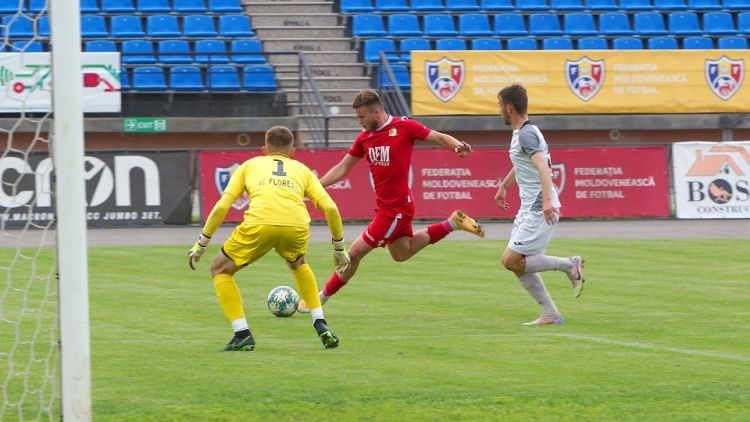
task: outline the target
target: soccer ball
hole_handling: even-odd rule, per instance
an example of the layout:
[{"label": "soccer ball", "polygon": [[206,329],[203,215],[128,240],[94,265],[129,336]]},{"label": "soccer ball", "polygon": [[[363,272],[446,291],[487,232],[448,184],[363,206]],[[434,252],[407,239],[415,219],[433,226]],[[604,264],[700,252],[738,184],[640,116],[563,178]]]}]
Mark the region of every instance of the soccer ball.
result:
[{"label": "soccer ball", "polygon": [[278,286],[269,293],[267,300],[267,305],[270,312],[279,317],[287,317],[293,315],[296,311],[298,307],[300,299],[298,294],[295,290],[288,286]]}]

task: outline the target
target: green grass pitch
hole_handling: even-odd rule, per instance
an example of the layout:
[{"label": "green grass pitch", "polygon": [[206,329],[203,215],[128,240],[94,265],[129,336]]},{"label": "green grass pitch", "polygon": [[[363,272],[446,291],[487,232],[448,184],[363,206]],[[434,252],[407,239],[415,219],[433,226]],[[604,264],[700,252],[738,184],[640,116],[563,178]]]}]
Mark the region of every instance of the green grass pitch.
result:
[{"label": "green grass pitch", "polygon": [[[600,421],[749,421],[750,417],[750,240],[669,240],[647,241],[555,239],[548,255],[584,254],[587,283],[582,298],[574,300],[566,276],[556,271],[542,274],[567,323],[561,326],[525,327],[520,324],[538,317],[539,308],[514,277],[499,266],[502,241],[445,241],[431,246],[406,263],[394,263],[384,250],[375,251],[362,263],[358,275],[325,308],[328,323],[341,339],[341,347],[326,351],[317,339],[308,314],[279,319],[268,312],[264,298],[275,285],[295,285],[283,261],[273,253],[236,275],[257,345],[255,352],[218,353],[233,334],[215,299],[207,268],[219,245],[212,245],[195,273],[188,269],[186,253],[189,246],[92,248],[90,254],[93,405],[96,421],[274,421],[278,420],[383,421],[501,420]],[[308,256],[321,287],[331,273],[332,263],[329,244],[312,244]]]}]

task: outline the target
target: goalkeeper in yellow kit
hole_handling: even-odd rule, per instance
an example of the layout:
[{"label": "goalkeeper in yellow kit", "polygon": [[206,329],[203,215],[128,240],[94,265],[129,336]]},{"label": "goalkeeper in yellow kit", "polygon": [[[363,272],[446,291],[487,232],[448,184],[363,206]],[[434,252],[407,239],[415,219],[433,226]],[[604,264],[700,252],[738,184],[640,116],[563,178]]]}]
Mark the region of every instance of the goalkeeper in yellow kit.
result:
[{"label": "goalkeeper in yellow kit", "polygon": [[285,127],[277,126],[268,130],[265,135],[264,155],[246,161],[234,171],[223,194],[208,216],[199,239],[188,252],[189,265],[194,270],[217,228],[223,221],[232,203],[246,191],[249,195],[250,204],[244,215],[244,221],[236,227],[212,263],[211,270],[217,298],[234,331],[234,336],[223,350],[230,351],[254,350],[255,342],[245,317],[241,295],[233,275],[239,270],[259,259],[272,249],[285,259],[292,272],[298,288],[311,311],[314,327],[325,348],[338,347],[339,339],[327,326],[318,294],[316,279],[305,259],[309,237],[310,216],[303,201],[306,196],[317,209],[324,212],[332,235],[334,251],[334,261],[337,271],[347,271],[351,261],[344,248],[342,221],[337,207],[310,169],[299,161],[293,160],[293,133]]}]

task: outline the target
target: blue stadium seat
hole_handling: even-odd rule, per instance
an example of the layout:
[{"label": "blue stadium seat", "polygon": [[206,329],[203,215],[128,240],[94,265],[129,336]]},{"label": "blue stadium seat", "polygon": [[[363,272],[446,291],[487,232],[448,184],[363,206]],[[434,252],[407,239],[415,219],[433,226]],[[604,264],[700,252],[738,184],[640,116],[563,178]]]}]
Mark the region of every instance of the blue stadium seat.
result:
[{"label": "blue stadium seat", "polygon": [[191,63],[194,61],[191,55],[190,47],[188,42],[183,40],[162,40],[158,42],[158,58],[159,62],[167,64],[186,64]]},{"label": "blue stadium seat", "polygon": [[676,39],[671,37],[654,37],[647,40],[648,49],[655,50],[667,50],[678,49],[678,43]]},{"label": "blue stadium seat", "polygon": [[737,27],[739,34],[750,34],[750,12],[738,13],[737,18],[738,23]]},{"label": "blue stadium seat", "polygon": [[721,10],[721,5],[719,4],[719,0],[688,0],[688,8],[694,10],[700,11],[715,10]]},{"label": "blue stadium seat", "polygon": [[[408,70],[407,66],[401,65],[391,65],[390,68],[395,80],[395,84],[405,91],[409,91],[411,87],[409,70]],[[384,66],[379,66],[379,88],[394,88],[394,83],[388,75]]]},{"label": "blue stadium seat", "polygon": [[209,90],[218,91],[238,91],[241,89],[238,71],[234,66],[212,66],[208,68],[207,80],[206,84]]},{"label": "blue stadium seat", "polygon": [[97,0],[80,0],[80,12],[83,13],[98,13],[100,10]]},{"label": "blue stadium seat", "polygon": [[45,37],[45,38],[50,36],[50,28],[49,15],[45,15],[39,16],[37,20],[37,29],[39,37]]},{"label": "blue stadium seat", "polygon": [[560,28],[559,20],[556,14],[548,13],[534,13],[529,16],[529,30],[532,35],[542,35],[546,36],[561,35],[564,33]]},{"label": "blue stadium seat", "polygon": [[394,14],[388,16],[388,23],[389,35],[394,36],[421,36],[422,32],[419,26],[419,22],[417,16],[413,14]]},{"label": "blue stadium seat", "polygon": [[512,0],[480,0],[480,6],[481,10],[488,11],[511,11],[515,10],[515,6],[513,5]]},{"label": "blue stadium seat", "polygon": [[629,35],[633,34],[633,30],[630,27],[628,16],[624,13],[616,12],[606,12],[599,15],[599,23],[600,33],[603,35]]},{"label": "blue stadium seat", "polygon": [[445,8],[443,4],[442,0],[411,0],[411,7],[413,11],[421,12],[436,11],[443,11]]},{"label": "blue stadium seat", "polygon": [[111,33],[112,37],[125,38],[145,37],[145,33],[143,29],[140,17],[131,15],[117,15],[111,17],[110,21],[111,29]]},{"label": "blue stadium seat", "polygon": [[732,16],[730,13],[722,12],[708,12],[703,15],[703,23],[704,33],[714,35],[731,35],[737,32],[734,26]]},{"label": "blue stadium seat", "polygon": [[431,44],[429,40],[425,38],[408,38],[400,41],[400,46],[399,50],[402,51],[401,57],[401,61],[409,62],[411,60],[411,56],[410,52],[416,50],[432,50]]},{"label": "blue stadium seat", "polygon": [[542,40],[542,49],[547,50],[573,50],[573,44],[571,38],[555,37],[547,37]]},{"label": "blue stadium seat", "polygon": [[352,17],[352,30],[354,37],[379,36],[383,36],[387,34],[384,28],[382,16],[373,14],[359,14]]},{"label": "blue stadium seat", "polygon": [[536,40],[532,38],[512,38],[507,40],[507,50],[537,50],[538,48]]},{"label": "blue stadium seat", "polygon": [[105,40],[92,40],[92,41],[86,41],[84,50],[87,52],[114,52],[118,51],[116,45],[113,41]]},{"label": "blue stadium seat", "polygon": [[723,8],[731,10],[750,10],[750,0],[723,0]]},{"label": "blue stadium seat", "polygon": [[252,31],[249,16],[237,14],[220,15],[218,20],[219,24],[219,36],[226,37],[252,37],[256,34]]},{"label": "blue stadium seat", "polygon": [[239,13],[244,12],[244,8],[241,5],[239,0],[208,0],[208,11],[216,13]]},{"label": "blue stadium seat", "polygon": [[232,61],[236,63],[247,64],[266,64],[266,59],[263,53],[261,42],[255,39],[249,40],[232,40],[231,45]]},{"label": "blue stadium seat", "polygon": [[495,38],[479,38],[471,40],[471,50],[501,50],[502,46],[500,40]]},{"label": "blue stadium seat", "polygon": [[718,39],[718,49],[748,49],[748,43],[747,38],[743,37],[722,37]]},{"label": "blue stadium seat", "polygon": [[277,89],[273,68],[271,66],[263,65],[258,65],[256,66],[249,66],[244,68],[243,73],[243,88],[249,91],[276,91]]},{"label": "blue stadium seat", "polygon": [[399,57],[394,52],[396,49],[394,41],[390,39],[380,39],[377,38],[365,40],[364,43],[363,54],[365,62],[370,63],[375,63],[380,62],[380,51],[387,51],[386,56],[389,61],[398,61]]},{"label": "blue stadium seat", "polygon": [[502,36],[508,36],[527,35],[528,31],[525,25],[523,16],[521,14],[511,13],[495,14],[494,21],[495,34]]},{"label": "blue stadium seat", "polygon": [[566,34],[574,36],[597,35],[598,33],[595,27],[593,15],[589,13],[569,13],[564,15],[564,28]]},{"label": "blue stadium seat", "polygon": [[132,0],[101,0],[101,11],[105,13],[131,13],[135,12],[135,8]]},{"label": "blue stadium seat", "polygon": [[137,11],[143,13],[169,13],[172,11],[169,0],[137,0]]},{"label": "blue stadium seat", "polygon": [[29,9],[26,8],[26,2],[21,2],[17,0],[5,0],[0,2],[0,14],[15,14],[20,11],[25,12]]},{"label": "blue stadium seat", "polygon": [[183,35],[187,37],[216,37],[218,34],[215,29],[213,17],[205,15],[188,15],[183,18]]},{"label": "blue stadium seat", "polygon": [[[28,10],[33,13],[38,13],[43,11],[44,10],[48,10],[47,1],[48,0],[29,0],[29,6]],[[17,3],[19,2],[15,2],[16,4],[16,9],[17,7]],[[12,6],[13,2],[11,2]]]},{"label": "blue stadium seat", "polygon": [[643,50],[643,45],[641,38],[625,37],[621,37],[619,38],[615,38],[612,45],[614,50]]},{"label": "blue stadium seat", "polygon": [[203,13],[207,12],[207,8],[204,0],[175,0],[173,6],[173,11],[179,13]]},{"label": "blue stadium seat", "polygon": [[578,50],[604,50],[608,49],[608,44],[606,39],[597,37],[589,37],[585,38],[580,38],[578,41]]},{"label": "blue stadium seat", "polygon": [[697,36],[693,37],[687,37],[683,39],[683,49],[713,49],[713,42],[710,38],[704,37]]},{"label": "blue stadium seat", "polygon": [[639,12],[634,15],[634,30],[636,35],[664,35],[668,33],[665,28],[663,19],[661,14],[656,12]]},{"label": "blue stadium seat", "polygon": [[216,40],[199,40],[195,42],[195,61],[198,63],[212,63],[224,64],[229,63],[229,59],[227,55],[226,46],[224,41]]},{"label": "blue stadium seat", "polygon": [[600,11],[611,11],[618,10],[619,6],[617,5],[616,0],[586,0],[585,5],[585,10]]},{"label": "blue stadium seat", "polygon": [[450,51],[466,50],[466,43],[464,39],[456,38],[442,38],[437,40],[435,45],[436,45],[435,49],[438,50],[452,50]]},{"label": "blue stadium seat", "polygon": [[627,11],[648,11],[653,9],[653,7],[650,0],[620,0],[620,8]]},{"label": "blue stadium seat", "polygon": [[563,11],[577,11],[584,10],[584,6],[581,4],[581,0],[550,0],[550,9],[554,10]]},{"label": "blue stadium seat", "polygon": [[179,29],[177,17],[173,15],[151,15],[146,17],[147,27],[147,35],[150,37],[181,37],[182,33]]},{"label": "blue stadium seat", "polygon": [[201,69],[195,66],[176,66],[169,69],[169,88],[176,91],[202,91],[206,89],[202,78]]},{"label": "blue stadium seat", "polygon": [[475,13],[467,13],[459,15],[459,33],[463,36],[488,36],[494,34],[490,28],[490,24],[487,15]]},{"label": "blue stadium seat", "polygon": [[409,6],[407,5],[406,0],[376,0],[375,10],[382,12],[406,12],[411,10]]},{"label": "blue stadium seat", "polygon": [[425,35],[432,36],[453,36],[458,35],[454,25],[453,16],[446,14],[429,14],[424,16],[423,26]]},{"label": "blue stadium seat", "polygon": [[143,40],[127,40],[122,43],[121,50],[122,48],[121,60],[123,64],[156,64],[156,59],[154,56],[153,46],[151,42]]},{"label": "blue stadium seat", "polygon": [[702,34],[699,24],[697,14],[690,12],[679,12],[675,13],[670,13],[668,17],[669,33],[677,35],[698,35]]},{"label": "blue stadium seat", "polygon": [[477,3],[477,0],[446,0],[445,4],[446,10],[451,11],[477,11],[481,9]]},{"label": "blue stadium seat", "polygon": [[88,38],[109,37],[110,35],[106,28],[105,18],[103,16],[95,15],[81,15],[81,36],[84,38]]},{"label": "blue stadium seat", "polygon": [[127,68],[121,68],[120,71],[120,78],[121,90],[124,91],[129,90],[131,87],[129,81]]},{"label": "blue stadium seat", "polygon": [[31,38],[35,36],[33,20],[24,15],[11,15],[2,17],[2,24],[4,27],[0,29],[0,36],[5,36],[6,32],[10,38]]},{"label": "blue stadium seat", "polygon": [[35,52],[45,52],[41,42],[37,41],[29,40],[25,40],[23,41],[16,41],[11,44],[10,52],[24,52],[28,53]]},{"label": "blue stadium seat", "polygon": [[163,69],[159,67],[146,66],[144,67],[138,67],[132,70],[132,88],[135,90],[150,91],[163,91],[167,90]]},{"label": "blue stadium seat", "polygon": [[547,0],[516,0],[516,6],[517,10],[524,11],[544,11],[549,10],[549,5],[547,4]]},{"label": "blue stadium seat", "polygon": [[340,11],[343,13],[367,12],[371,12],[375,10],[372,4],[371,0],[341,0],[340,5]]},{"label": "blue stadium seat", "polygon": [[654,0],[654,9],[659,10],[687,10],[688,8],[684,0]]}]

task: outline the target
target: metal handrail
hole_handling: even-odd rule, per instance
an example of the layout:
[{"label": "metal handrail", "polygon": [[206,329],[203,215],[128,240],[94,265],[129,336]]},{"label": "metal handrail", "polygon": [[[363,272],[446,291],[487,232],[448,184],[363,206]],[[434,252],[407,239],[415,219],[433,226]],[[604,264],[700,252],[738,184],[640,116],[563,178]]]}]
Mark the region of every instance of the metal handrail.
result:
[{"label": "metal handrail", "polygon": [[[322,143],[325,147],[329,147],[329,130],[331,115],[327,108],[323,97],[318,89],[315,77],[308,64],[304,52],[297,52],[299,60],[299,113],[305,122],[309,133],[312,135],[313,141],[316,145]],[[309,86],[309,90],[305,88],[305,81]],[[312,101],[308,102],[307,99],[311,96]]]},{"label": "metal handrail", "polygon": [[395,51],[379,51],[380,62],[379,67],[385,71],[385,75],[390,83],[389,86],[384,87],[380,85],[380,81],[381,70],[379,69],[373,74],[377,80],[374,86],[378,87],[382,99],[387,110],[396,115],[411,117],[411,109],[395,76],[388,60],[388,55],[397,54],[402,53]]}]

